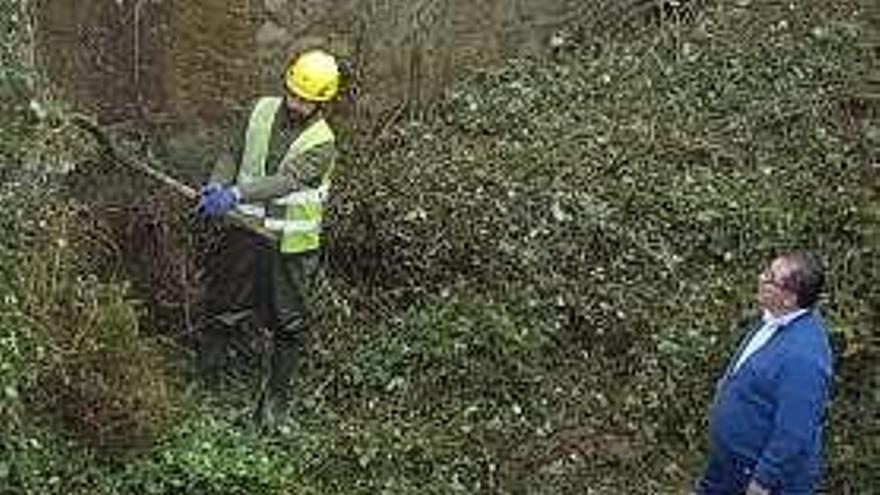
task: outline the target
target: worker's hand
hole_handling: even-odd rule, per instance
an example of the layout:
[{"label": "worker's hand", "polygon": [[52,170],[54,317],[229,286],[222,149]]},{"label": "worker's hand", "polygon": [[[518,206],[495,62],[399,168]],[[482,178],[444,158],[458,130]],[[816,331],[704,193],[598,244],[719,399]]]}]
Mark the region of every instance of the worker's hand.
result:
[{"label": "worker's hand", "polygon": [[756,480],[752,479],[749,484],[746,490],[745,495],[770,495],[770,491],[759,484]]},{"label": "worker's hand", "polygon": [[240,194],[237,188],[233,186],[227,186],[217,183],[209,183],[201,188],[197,211],[201,217],[206,218],[223,215],[236,206],[240,199]]}]

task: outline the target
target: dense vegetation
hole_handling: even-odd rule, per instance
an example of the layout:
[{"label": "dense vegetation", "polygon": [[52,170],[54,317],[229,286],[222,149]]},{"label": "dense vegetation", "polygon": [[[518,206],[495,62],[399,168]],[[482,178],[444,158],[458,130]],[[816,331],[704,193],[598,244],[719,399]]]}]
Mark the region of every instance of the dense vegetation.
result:
[{"label": "dense vegetation", "polygon": [[[704,445],[705,410],[713,382],[740,334],[737,324],[753,312],[756,272],[776,251],[807,247],[822,254],[831,276],[824,309],[833,333],[838,372],[829,420],[827,489],[832,493],[874,493],[880,484],[880,386],[880,280],[876,149],[880,146],[876,103],[858,96],[872,54],[863,45],[865,29],[852,4],[817,1],[787,3],[719,2],[682,18],[662,15],[602,37],[576,24],[559,36],[547,58],[513,60],[499,70],[472,74],[424,113],[348,151],[333,202],[325,276],[298,389],[297,423],[270,438],[255,435],[234,421],[253,377],[230,381],[225,391],[207,391],[182,379],[191,357],[179,348],[186,330],[163,329],[156,302],[178,293],[147,294],[151,274],[166,269],[153,242],[140,255],[119,238],[118,211],[97,211],[66,195],[68,170],[99,167],[102,157],[65,123],[64,111],[29,104],[44,97],[24,51],[4,51],[4,100],[18,124],[4,128],[0,321],[1,404],[0,493],[597,493],[683,493],[699,469]],[[7,46],[27,46],[27,34],[11,24]],[[187,229],[178,211],[159,231]],[[28,4],[2,0],[16,10]]]}]

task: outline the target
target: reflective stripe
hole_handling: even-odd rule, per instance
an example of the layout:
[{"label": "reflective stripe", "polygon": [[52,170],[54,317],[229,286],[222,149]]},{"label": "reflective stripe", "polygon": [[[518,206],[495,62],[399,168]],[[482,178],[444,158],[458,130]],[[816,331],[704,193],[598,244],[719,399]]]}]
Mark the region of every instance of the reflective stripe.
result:
[{"label": "reflective stripe", "polygon": [[285,220],[270,218],[264,220],[264,225],[268,230],[284,232],[286,234],[311,233],[316,233],[320,231],[320,221],[292,220]]},{"label": "reflective stripe", "polygon": [[259,99],[251,115],[246,132],[245,146],[243,151],[241,164],[236,184],[245,184],[257,178],[265,176],[265,162],[275,116],[282,103],[282,99],[278,97],[264,97]]},{"label": "reflective stripe", "polygon": [[289,148],[285,156],[283,161],[288,161],[303,153],[311,148],[327,142],[332,142],[335,138],[332,130],[323,118],[314,122],[301,133],[294,141]]},{"label": "reflective stripe", "polygon": [[[329,159],[321,175],[321,185],[317,188],[293,191],[281,197],[258,204],[241,204],[236,209],[251,219],[260,222],[269,230],[283,232],[278,248],[285,253],[300,253],[318,249],[320,245],[320,233],[324,204],[328,197],[332,174],[335,168],[334,159]],[[253,109],[246,134],[245,145],[236,181],[237,184],[244,184],[266,175],[266,160],[275,117],[283,103],[278,97],[267,97],[259,100]],[[275,169],[282,170],[297,162],[299,156],[318,146],[335,141],[334,133],[326,121],[322,117],[307,126],[293,141]]]},{"label": "reflective stripe", "polygon": [[329,191],[329,185],[324,185],[315,189],[307,189],[293,192],[283,197],[273,201],[275,204],[284,205],[302,205],[314,203],[323,203],[327,198]]},{"label": "reflective stripe", "polygon": [[243,214],[249,216],[259,218],[264,218],[266,215],[266,210],[263,205],[242,203],[236,206],[236,209]]}]

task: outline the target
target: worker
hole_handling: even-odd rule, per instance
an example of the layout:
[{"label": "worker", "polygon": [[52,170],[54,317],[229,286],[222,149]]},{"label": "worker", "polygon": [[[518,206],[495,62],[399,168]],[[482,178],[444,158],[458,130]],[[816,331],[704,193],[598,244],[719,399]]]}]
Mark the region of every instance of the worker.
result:
[{"label": "worker", "polygon": [[241,320],[233,315],[249,314],[260,328],[267,329],[271,337],[271,349],[252,415],[258,427],[271,429],[281,426],[290,411],[291,381],[295,372],[298,349],[309,320],[307,299],[316,271],[321,240],[321,225],[336,160],[335,135],[325,118],[325,107],[338,93],[340,76],[336,58],[323,50],[308,50],[294,59],[284,73],[284,97],[271,96],[259,98],[252,109],[240,142],[233,142],[217,159],[211,178],[201,189],[197,207],[198,214],[204,218],[218,217],[235,210],[263,231],[262,235],[251,231],[231,256],[245,260],[245,284],[229,278],[235,272],[214,274],[216,286],[226,283],[233,290],[248,286],[248,293],[238,301],[245,308],[232,308],[219,319],[230,325]]}]

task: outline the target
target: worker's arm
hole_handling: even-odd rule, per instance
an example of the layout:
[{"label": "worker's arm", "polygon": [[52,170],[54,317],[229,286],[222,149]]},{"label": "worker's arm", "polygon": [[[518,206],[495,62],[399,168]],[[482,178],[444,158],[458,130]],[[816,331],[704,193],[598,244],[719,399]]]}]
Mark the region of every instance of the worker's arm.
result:
[{"label": "worker's arm", "polygon": [[237,171],[236,163],[233,157],[233,153],[227,150],[224,150],[220,152],[215,160],[209,180],[209,183],[217,183],[225,185],[231,185],[234,183]]},{"label": "worker's arm", "polygon": [[333,143],[326,143],[315,147],[291,160],[286,160],[280,165],[278,173],[260,178],[239,186],[240,201],[246,203],[264,201],[282,197],[294,191],[301,189],[318,187],[325,169],[335,158],[337,152]]},{"label": "worker's arm", "polygon": [[[213,166],[207,183],[221,184],[229,187],[234,184],[237,177],[239,160],[243,151],[244,143],[239,139],[220,139],[210,151],[210,155],[206,159]],[[249,109],[244,107],[236,107],[231,109],[227,121],[221,124],[222,133],[218,131],[218,135],[229,136],[244,136],[247,130]]]}]

